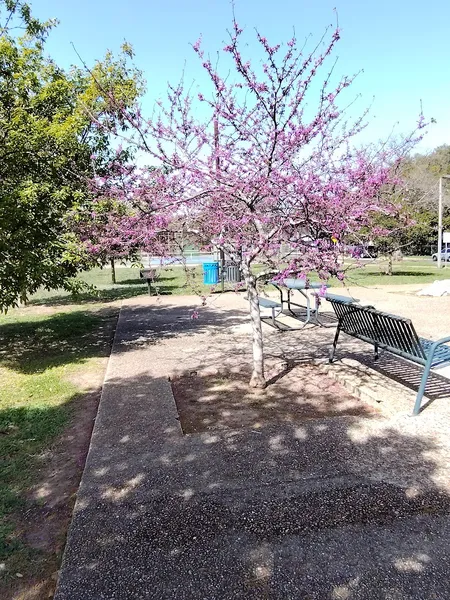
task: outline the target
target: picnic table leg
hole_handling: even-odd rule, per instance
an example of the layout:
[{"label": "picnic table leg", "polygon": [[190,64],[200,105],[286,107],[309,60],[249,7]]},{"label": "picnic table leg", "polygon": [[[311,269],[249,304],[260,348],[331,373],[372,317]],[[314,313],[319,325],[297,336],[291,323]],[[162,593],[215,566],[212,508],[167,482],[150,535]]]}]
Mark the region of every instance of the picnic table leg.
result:
[{"label": "picnic table leg", "polygon": [[289,308],[290,299],[289,292],[289,290],[287,290],[287,298],[285,301],[284,296],[283,288],[280,287],[279,290],[280,294],[281,312],[283,311],[283,307],[284,303],[287,303]]},{"label": "picnic table leg", "polygon": [[[280,294],[280,298],[281,310],[282,313],[283,309],[283,303],[287,301],[284,300],[283,289],[284,288],[280,287],[274,283],[271,284],[277,289]],[[289,301],[289,294],[288,296],[288,303]]]},{"label": "picnic table leg", "polygon": [[288,309],[291,314],[295,316],[295,314],[291,307],[291,293],[292,293],[290,289],[287,289],[287,299]]},{"label": "picnic table leg", "polygon": [[314,308],[315,319],[317,324],[322,327],[325,327],[325,324],[320,320],[319,315],[320,299],[318,294],[316,294],[315,297],[315,310]]},{"label": "picnic table leg", "polygon": [[[296,288],[305,299],[306,301],[306,318],[301,328],[298,329],[303,329],[310,322],[311,312],[309,295],[305,294],[303,290]],[[291,297],[292,289],[287,289],[287,297],[288,309],[289,311],[295,319],[299,320],[297,315],[291,307],[291,300],[290,302]],[[300,306],[299,304],[295,306]]]},{"label": "picnic table leg", "polygon": [[275,307],[272,306],[271,312],[272,314],[272,322],[273,326],[278,328],[275,320]]},{"label": "picnic table leg", "polygon": [[306,313],[305,326],[310,322],[311,318],[311,314],[310,299],[308,294],[304,290],[300,290],[298,291],[302,294],[306,301]]}]

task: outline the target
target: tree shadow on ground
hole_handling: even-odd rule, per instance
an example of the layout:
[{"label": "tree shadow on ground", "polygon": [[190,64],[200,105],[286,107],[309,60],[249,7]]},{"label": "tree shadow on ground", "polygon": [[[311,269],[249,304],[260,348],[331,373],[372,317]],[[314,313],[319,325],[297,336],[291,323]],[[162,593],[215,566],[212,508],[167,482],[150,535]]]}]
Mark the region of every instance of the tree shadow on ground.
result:
[{"label": "tree shadow on ground", "polygon": [[121,352],[141,346],[158,344],[166,340],[180,338],[180,344],[182,339],[207,334],[213,341],[215,334],[222,334],[231,328],[248,322],[248,311],[244,309],[230,311],[210,306],[199,307],[200,301],[195,297],[184,300],[183,305],[177,304],[159,303],[156,297],[153,304],[130,306],[121,314],[122,338],[117,344],[117,349]]},{"label": "tree shadow on ground", "polygon": [[[65,292],[45,298],[40,297],[34,298],[32,297],[28,303],[31,306],[60,306],[73,304],[100,303],[110,301],[130,299],[135,297],[148,295],[148,288],[146,283],[141,281],[136,284],[125,284],[122,288],[120,283],[117,287],[104,289],[100,288],[94,293],[90,293],[74,295]],[[156,296],[159,295],[164,296],[173,294],[173,288],[170,286],[159,286],[158,295],[155,290],[152,284],[152,295]]]},{"label": "tree shadow on ground", "polygon": [[248,386],[251,373],[248,368],[231,371],[223,369],[215,373],[205,373],[188,371],[171,378],[172,390],[180,418],[180,423],[184,433],[214,432],[229,429],[252,428],[257,431],[269,424],[301,423],[309,419],[352,415],[370,417],[380,416],[378,410],[350,394],[337,382],[325,376],[315,367],[305,361],[303,365],[299,362],[277,369],[278,373],[271,376],[266,389],[256,390]]},{"label": "tree shadow on ground", "polygon": [[[134,278],[125,279],[116,282],[121,285],[140,285],[144,284],[147,285],[147,280],[138,276]],[[151,285],[157,287],[161,284],[164,288],[164,281],[171,281],[177,279],[175,276],[164,276],[164,279],[156,278],[151,281]]]},{"label": "tree shadow on ground", "polygon": [[[344,356],[358,361],[383,376],[396,382],[417,393],[420,385],[424,369],[422,366],[412,363],[390,354],[382,352],[379,359],[375,361],[366,354],[355,354],[350,351],[344,354]],[[439,374],[439,371],[434,371],[429,374],[425,390],[425,397],[422,402],[421,413],[432,403],[437,400],[445,399],[450,400],[450,379]]]},{"label": "tree shadow on ground", "polygon": [[108,356],[110,351],[110,344],[114,330],[111,324],[117,320],[118,308],[104,308],[96,311],[85,311],[81,310],[59,313],[39,318],[32,317],[29,321],[7,322],[0,325],[0,365],[26,374],[42,372],[49,368],[71,363],[80,363],[93,356]]},{"label": "tree shadow on ground", "polygon": [[[404,270],[398,270],[394,268],[393,274],[389,276],[393,278],[398,277],[409,277],[413,278],[422,277],[432,277],[436,274],[429,270],[428,271]],[[387,272],[380,269],[380,271],[371,271],[369,275],[371,277],[384,277],[388,276]],[[432,265],[430,265],[430,269],[432,269]],[[417,283],[421,283],[420,281]]]},{"label": "tree shadow on ground", "polygon": [[[112,597],[121,589],[127,589],[127,598],[141,598],[150,593],[159,598],[175,598],[182,588],[186,597],[359,599],[396,598],[420,600],[449,597],[448,567],[450,498],[448,492],[448,460],[425,426],[418,431],[411,425],[354,416],[305,420],[301,423],[269,424],[255,432],[253,427],[183,436],[167,380],[126,374],[110,379],[79,496],[57,598]],[[134,574],[132,587],[127,586],[130,571]]]}]

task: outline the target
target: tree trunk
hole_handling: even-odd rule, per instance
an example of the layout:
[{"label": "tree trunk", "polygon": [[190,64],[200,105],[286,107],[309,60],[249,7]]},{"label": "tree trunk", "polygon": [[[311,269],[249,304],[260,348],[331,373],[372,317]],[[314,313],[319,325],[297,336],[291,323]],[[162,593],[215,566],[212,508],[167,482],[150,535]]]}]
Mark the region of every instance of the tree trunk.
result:
[{"label": "tree trunk", "polygon": [[250,383],[250,387],[259,388],[266,388],[266,383],[264,373],[264,362],[263,345],[262,326],[255,278],[251,273],[249,267],[245,265],[243,269],[246,284],[249,303],[250,317],[252,328],[252,346],[253,356],[252,373]]},{"label": "tree trunk", "polygon": [[111,278],[112,284],[116,284],[116,280],[115,263],[114,258],[112,258],[110,259],[111,269]]},{"label": "tree trunk", "polygon": [[25,307],[28,306],[28,298],[26,289],[24,289],[20,295],[18,301],[19,307],[21,306]]},{"label": "tree trunk", "polygon": [[393,255],[391,252],[388,256],[387,275],[392,276],[393,274]]}]

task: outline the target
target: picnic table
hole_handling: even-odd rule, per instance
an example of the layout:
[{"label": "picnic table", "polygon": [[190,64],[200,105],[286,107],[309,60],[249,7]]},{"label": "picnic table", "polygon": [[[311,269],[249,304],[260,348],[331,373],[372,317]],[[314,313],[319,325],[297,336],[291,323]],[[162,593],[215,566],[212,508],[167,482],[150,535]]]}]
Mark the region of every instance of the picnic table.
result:
[{"label": "picnic table", "polygon": [[[327,326],[319,317],[320,296],[317,292],[312,295],[314,299],[314,305],[311,307],[311,294],[307,293],[311,290],[325,290],[324,299],[331,300],[337,300],[343,303],[358,303],[359,299],[335,294],[328,291],[328,287],[324,284],[319,282],[315,283],[306,283],[305,279],[297,278],[287,278],[281,281],[275,280],[270,280],[267,282],[275,287],[278,291],[281,299],[277,301],[267,298],[258,297],[260,306],[271,309],[271,317],[260,317],[263,321],[268,322],[272,326],[281,330],[296,330],[303,329],[307,324],[322,326]],[[277,320],[277,318],[281,313],[303,323],[300,327],[295,327],[289,326]],[[305,298],[305,305],[296,303],[292,301],[292,292],[296,290]],[[330,325],[329,316],[326,316],[327,324]],[[301,308],[301,313],[297,310],[292,307]]]},{"label": "picnic table", "polygon": [[[323,288],[323,284],[319,283],[312,283],[307,285],[304,279],[285,278],[282,282],[271,280],[268,282],[276,288],[280,295],[280,301],[276,301],[264,298],[259,298],[259,302],[260,306],[271,309],[272,313],[270,320],[270,324],[279,329],[303,329],[307,324],[323,325],[320,321],[318,314],[320,301],[317,294],[314,295],[314,305],[311,307],[311,295],[307,292],[310,290],[317,290]],[[289,327],[276,320],[278,316],[282,313],[293,318],[302,323],[301,327]],[[292,292],[296,290],[305,298],[305,304],[298,304],[292,300]],[[302,309],[300,313],[296,308]]]},{"label": "picnic table", "polygon": [[[299,320],[299,314],[291,307],[297,307],[302,309],[302,317],[306,309],[305,320],[303,322],[302,328],[311,323],[322,325],[318,316],[320,301],[317,293],[313,295],[314,299],[314,308],[311,307],[311,296],[307,291],[323,289],[323,283],[310,283],[307,285],[305,279],[297,278],[286,278],[282,282],[278,282],[271,280],[270,283],[280,292],[280,303],[283,311],[284,304],[291,316]],[[292,301],[292,292],[296,290],[304,297],[306,306]]]}]

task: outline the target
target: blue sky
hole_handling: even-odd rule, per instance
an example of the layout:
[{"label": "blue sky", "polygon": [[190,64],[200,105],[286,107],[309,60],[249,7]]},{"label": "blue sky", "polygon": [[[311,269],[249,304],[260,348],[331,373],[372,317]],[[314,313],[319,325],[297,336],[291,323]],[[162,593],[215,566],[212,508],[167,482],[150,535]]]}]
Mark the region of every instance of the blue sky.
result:
[{"label": "blue sky", "polygon": [[[374,99],[370,125],[364,133],[364,141],[374,141],[387,137],[394,126],[398,132],[409,132],[416,123],[422,99],[425,117],[437,119],[419,149],[426,152],[443,143],[450,143],[450,2],[446,0],[433,0],[429,3],[402,0],[235,0],[237,22],[248,29],[248,54],[252,55],[253,28],[257,27],[272,43],[288,40],[294,27],[299,41],[311,33],[313,41],[319,39],[326,26],[335,22],[334,6],[338,12],[342,36],[335,55],[340,56],[335,72],[348,75],[364,69],[358,77],[348,98],[360,92],[364,98],[354,108],[358,113]],[[177,82],[184,67],[187,80],[202,81],[201,67],[190,45],[202,34],[205,50],[213,52],[223,47],[231,20],[230,0],[132,0],[128,2],[112,0],[31,0],[34,11],[40,18],[57,17],[61,24],[52,32],[48,45],[49,52],[63,67],[78,63],[71,41],[88,64],[101,57],[107,48],[116,52],[124,39],[134,45],[137,65],[143,70],[149,91],[143,107],[150,107],[153,98],[163,96],[167,81]]]}]

